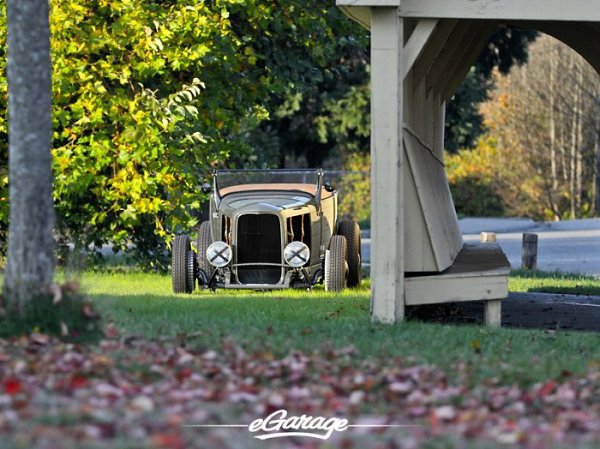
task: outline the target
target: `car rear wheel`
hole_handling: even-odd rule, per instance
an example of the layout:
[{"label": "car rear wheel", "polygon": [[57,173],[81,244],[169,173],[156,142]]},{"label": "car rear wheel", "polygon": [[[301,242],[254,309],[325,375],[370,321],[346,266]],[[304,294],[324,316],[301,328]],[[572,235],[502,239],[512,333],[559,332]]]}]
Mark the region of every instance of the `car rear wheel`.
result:
[{"label": "car rear wheel", "polygon": [[187,235],[176,235],[173,241],[172,252],[172,287],[174,293],[192,293],[195,287],[195,273],[196,263],[194,255],[191,249],[190,240]]},{"label": "car rear wheel", "polygon": [[326,291],[331,291],[335,292],[343,290],[346,286],[347,282],[348,266],[346,261],[347,243],[345,237],[340,235],[333,235],[330,241],[329,249],[326,253],[325,260],[324,286]]},{"label": "car rear wheel", "polygon": [[338,227],[338,234],[344,236],[347,242],[347,251],[348,275],[347,281],[348,287],[355,287],[359,285],[362,277],[361,262],[361,241],[360,228],[357,222],[351,219],[345,218],[340,223]]},{"label": "car rear wheel", "polygon": [[198,269],[203,271],[207,278],[202,281],[207,281],[214,269],[207,259],[206,255],[206,251],[212,242],[212,239],[209,221],[205,221],[201,223],[198,229],[198,236],[196,242],[196,246],[197,254],[196,256]]}]

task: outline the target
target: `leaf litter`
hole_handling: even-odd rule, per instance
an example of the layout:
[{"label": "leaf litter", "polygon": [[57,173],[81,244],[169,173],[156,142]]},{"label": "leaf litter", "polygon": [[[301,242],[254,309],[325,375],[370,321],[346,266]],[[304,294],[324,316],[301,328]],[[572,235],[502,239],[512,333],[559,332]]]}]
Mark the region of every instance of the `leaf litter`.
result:
[{"label": "leaf litter", "polygon": [[[71,344],[40,334],[0,342],[0,435],[4,447],[44,449],[95,448],[161,448],[170,449],[267,447],[244,428],[198,428],[185,425],[246,424],[280,409],[286,409],[291,414],[347,418],[351,424],[374,425],[409,425],[415,427],[359,427],[335,434],[328,442],[306,438],[291,437],[268,442],[271,448],[416,448],[433,439],[450,439],[457,448],[480,443],[536,449],[554,444],[575,446],[600,442],[600,369],[592,364],[586,376],[577,377],[570,373],[529,386],[507,385],[493,379],[468,387],[469,367],[465,362],[455,363],[453,377],[438,366],[417,364],[411,359],[390,358],[363,360],[352,346],[335,349],[326,344],[313,352],[292,351],[284,357],[277,357],[268,351],[247,352],[241,343],[225,338],[217,349],[195,348],[185,336],[147,340],[137,337],[121,337],[113,323],[108,323],[104,339],[96,345]],[[201,344],[202,332],[194,335]]]}]

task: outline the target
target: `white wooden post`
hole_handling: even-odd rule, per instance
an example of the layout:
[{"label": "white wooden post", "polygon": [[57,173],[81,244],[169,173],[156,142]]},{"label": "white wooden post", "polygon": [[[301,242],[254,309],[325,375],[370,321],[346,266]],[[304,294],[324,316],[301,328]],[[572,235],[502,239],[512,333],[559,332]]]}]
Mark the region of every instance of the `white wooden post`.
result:
[{"label": "white wooden post", "polygon": [[485,301],[484,318],[485,324],[491,327],[501,327],[501,314],[502,300],[489,300]]},{"label": "white wooden post", "polygon": [[404,259],[403,186],[402,109],[403,81],[402,61],[403,55],[403,19],[398,16],[398,9],[394,7],[372,7],[371,36],[372,135],[371,139],[372,219],[372,302],[371,315],[373,320],[388,323],[404,320]]}]

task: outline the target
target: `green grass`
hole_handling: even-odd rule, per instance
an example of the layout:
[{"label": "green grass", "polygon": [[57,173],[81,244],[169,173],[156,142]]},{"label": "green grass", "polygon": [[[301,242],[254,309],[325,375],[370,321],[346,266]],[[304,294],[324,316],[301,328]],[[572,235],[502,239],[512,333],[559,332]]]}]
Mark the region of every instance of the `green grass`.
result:
[{"label": "green grass", "polygon": [[600,279],[591,276],[542,272],[514,271],[509,279],[509,290],[517,292],[535,292],[556,293],[582,295],[591,295],[600,296]]},{"label": "green grass", "polygon": [[[352,344],[358,349],[358,358],[388,359],[396,357],[413,360],[417,363],[433,363],[449,369],[460,360],[468,364],[473,383],[493,377],[506,382],[526,384],[550,377],[560,377],[563,372],[583,373],[600,362],[600,334],[583,332],[501,329],[490,329],[483,326],[427,323],[411,321],[395,326],[375,324],[369,320],[369,286],[339,294],[328,293],[318,288],[311,292],[301,291],[254,292],[221,290],[217,292],[199,291],[191,295],[172,295],[169,277],[145,274],[115,274],[85,273],[81,283],[105,318],[114,320],[123,333],[148,337],[167,336],[201,331],[202,335],[189,343],[207,348],[217,348],[226,338],[233,338],[250,351],[269,351],[279,356],[295,349],[313,351],[327,346],[340,347]],[[551,284],[569,287],[582,284],[580,278],[553,278],[516,273],[511,282],[511,289],[524,291],[547,287]]]}]

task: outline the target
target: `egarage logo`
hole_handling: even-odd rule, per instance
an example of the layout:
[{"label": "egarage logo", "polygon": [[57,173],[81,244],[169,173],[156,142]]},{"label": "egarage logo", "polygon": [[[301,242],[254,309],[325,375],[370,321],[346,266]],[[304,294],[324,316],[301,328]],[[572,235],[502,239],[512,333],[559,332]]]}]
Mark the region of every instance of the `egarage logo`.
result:
[{"label": "egarage logo", "polygon": [[265,440],[286,437],[306,437],[324,440],[329,439],[334,432],[342,432],[348,429],[348,419],[334,417],[328,418],[303,415],[299,416],[288,416],[287,410],[282,409],[275,412],[263,419],[255,419],[249,426],[248,430],[252,433],[257,433],[254,437],[261,440]]},{"label": "egarage logo", "polygon": [[417,425],[387,424],[350,424],[347,418],[315,416],[302,414],[298,416],[289,414],[287,410],[280,409],[263,418],[256,419],[249,424],[194,424],[186,425],[182,427],[209,428],[246,428],[255,439],[264,440],[292,437],[301,437],[328,440],[335,432],[343,432],[353,428],[394,428],[421,427]]}]

